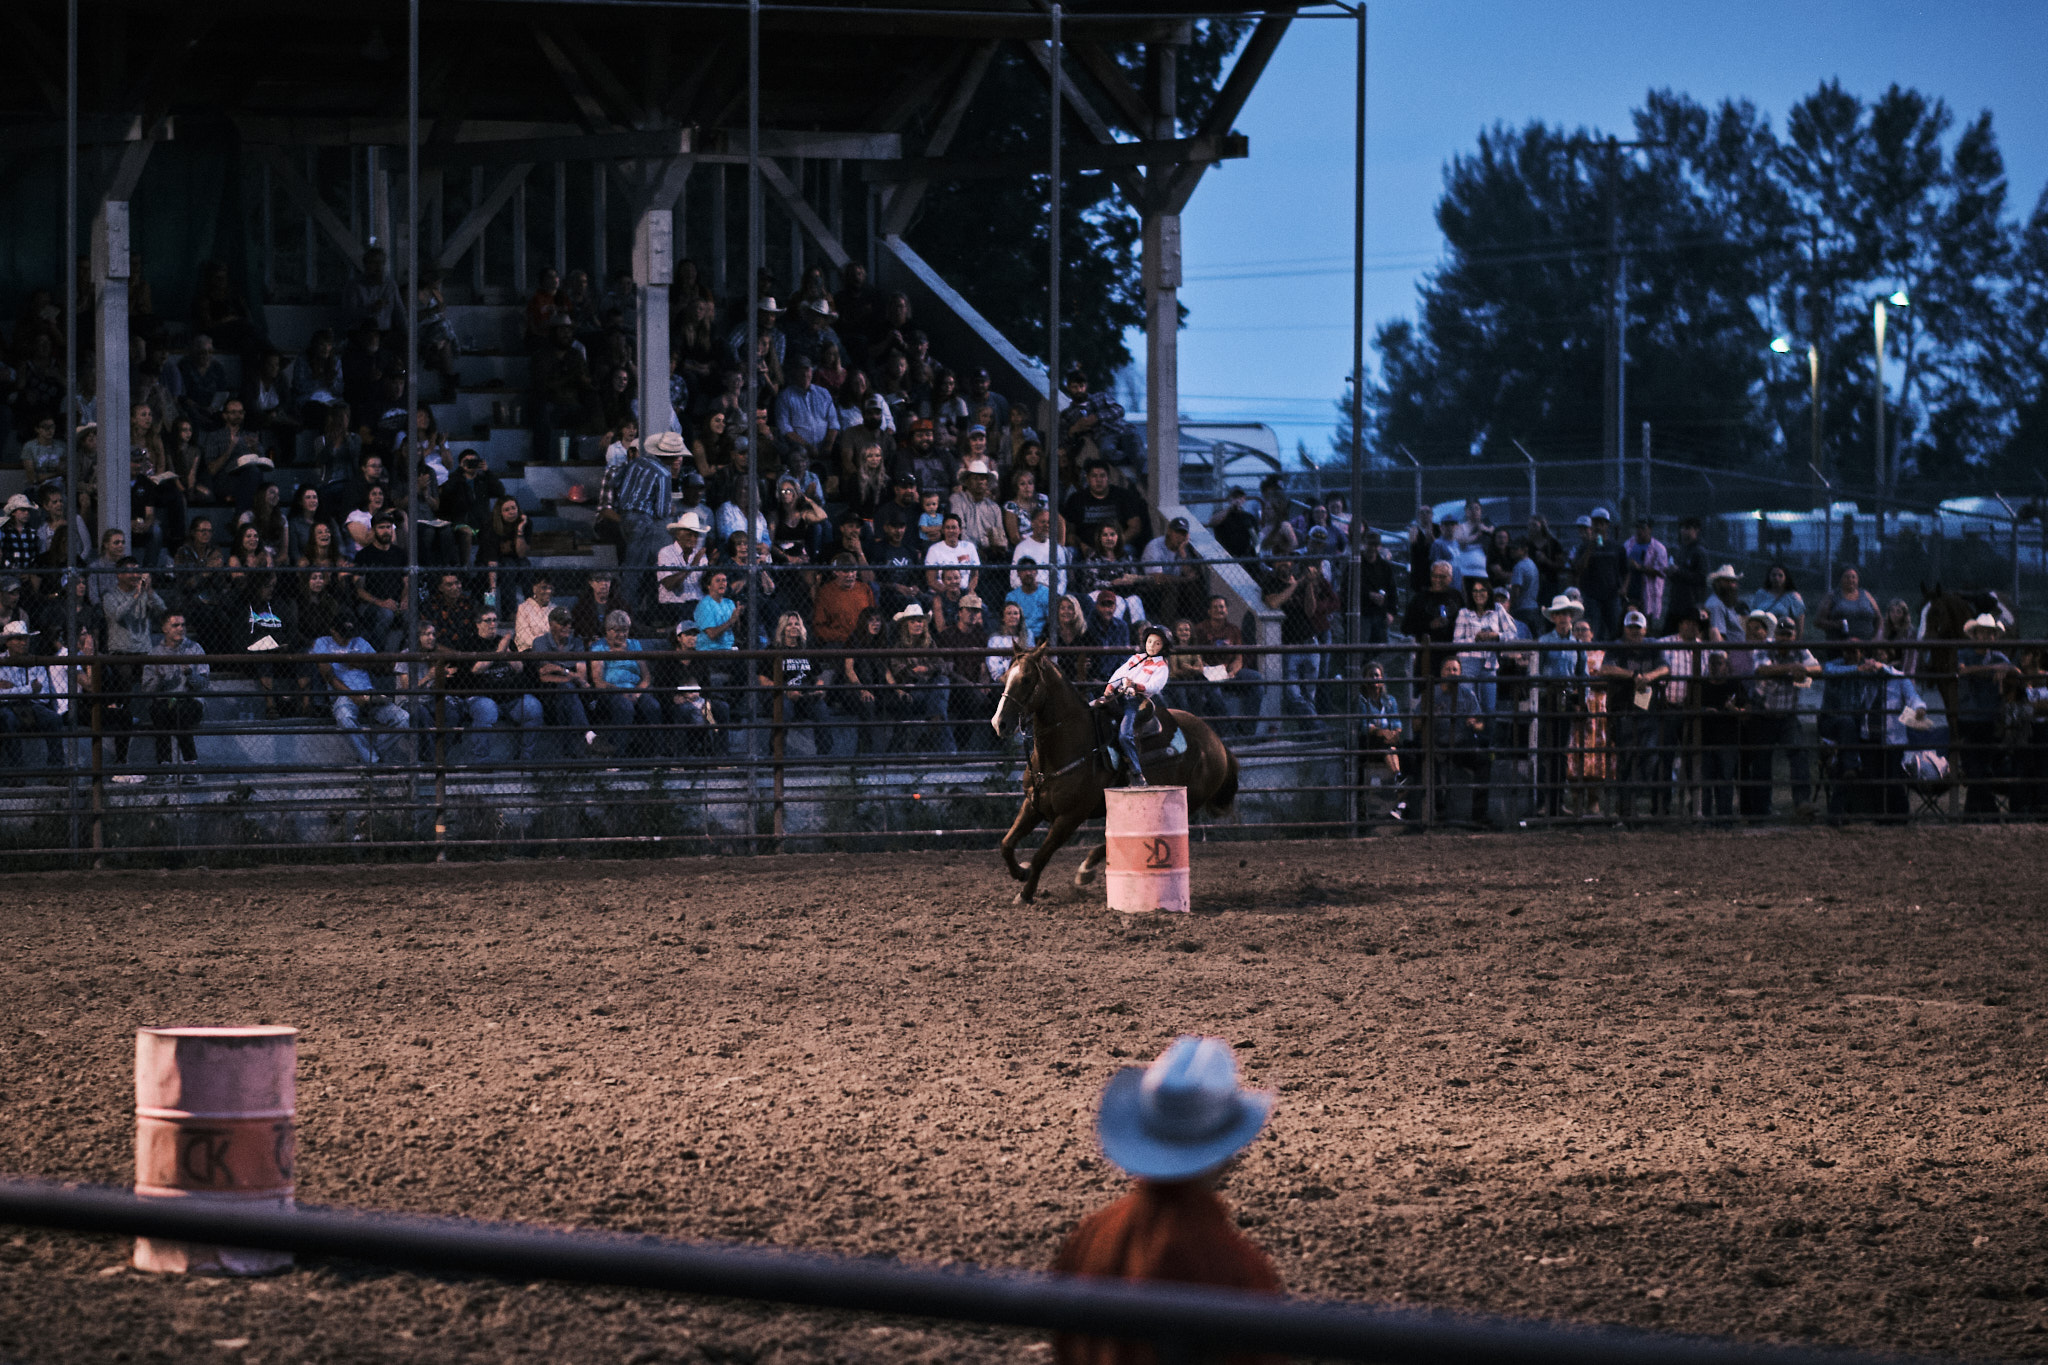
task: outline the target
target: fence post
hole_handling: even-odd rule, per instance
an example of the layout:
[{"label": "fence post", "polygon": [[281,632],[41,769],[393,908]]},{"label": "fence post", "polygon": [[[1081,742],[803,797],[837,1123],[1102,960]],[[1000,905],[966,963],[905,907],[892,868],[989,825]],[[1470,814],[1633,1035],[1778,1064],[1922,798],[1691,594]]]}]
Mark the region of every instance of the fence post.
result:
[{"label": "fence post", "polygon": [[1434,731],[1435,677],[1431,646],[1426,638],[1421,652],[1418,684],[1421,690],[1420,718],[1424,727],[1423,740],[1424,771],[1423,776],[1424,826],[1428,827],[1434,824],[1436,768],[1435,735]]}]

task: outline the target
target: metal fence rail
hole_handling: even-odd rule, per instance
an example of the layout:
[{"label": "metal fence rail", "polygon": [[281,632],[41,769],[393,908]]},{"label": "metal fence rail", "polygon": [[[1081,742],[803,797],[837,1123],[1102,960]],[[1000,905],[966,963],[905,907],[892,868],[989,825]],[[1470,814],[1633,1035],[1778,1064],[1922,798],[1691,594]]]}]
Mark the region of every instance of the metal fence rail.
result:
[{"label": "metal fence rail", "polygon": [[22,1181],[0,1181],[0,1222],[85,1233],[134,1235],[348,1258],[430,1272],[467,1272],[514,1280],[546,1279],[1141,1340],[1155,1343],[1163,1360],[1189,1361],[1232,1350],[1410,1365],[1440,1365],[1449,1359],[1501,1365],[1851,1365],[1906,1365],[1905,1359],[1674,1336],[1277,1297],[1246,1292],[971,1268],[941,1270],[855,1258],[582,1230],[566,1231],[410,1215],[314,1208],[266,1209],[138,1198],[125,1191]]},{"label": "metal fence rail", "polygon": [[[1381,826],[1534,828],[1592,820],[1681,825],[1770,820],[2032,820],[2048,817],[2048,717],[1948,716],[1942,694],[1957,687],[1952,645],[1898,641],[1885,646],[1900,673],[1857,673],[1840,642],[1810,642],[1812,674],[1766,710],[1754,695],[1732,709],[1714,698],[1722,657],[1760,645],[1647,639],[1634,646],[1525,641],[1245,647],[1264,679],[1215,682],[1185,668],[1164,699],[1213,723],[1241,761],[1239,810],[1199,826],[1204,840],[1362,833]],[[269,742],[268,757],[165,766],[147,752],[165,732],[103,677],[97,687],[66,691],[73,712],[56,735],[9,723],[0,841],[18,867],[383,857],[416,860],[583,851],[612,854],[799,852],[841,847],[993,847],[1019,803],[1026,750],[991,730],[995,688],[945,682],[953,710],[863,716],[846,707],[844,686],[817,715],[784,715],[775,687],[729,688],[733,716],[709,748],[670,715],[614,729],[615,748],[585,754],[581,724],[477,730],[459,747],[438,692],[413,695],[408,726],[379,732],[389,760],[367,769],[346,764],[333,722],[245,721],[199,732],[225,743]],[[1692,663],[1650,688],[1647,708],[1630,707],[1614,677],[1545,677],[1543,659],[1583,650],[1589,660],[1629,647]],[[1083,688],[1124,651],[1079,646],[1054,655]],[[2023,683],[2042,688],[2048,645],[2000,641]],[[1915,685],[1929,712],[1909,728],[1895,723],[1906,689],[1887,690],[1887,679]],[[726,651],[723,664],[750,678],[776,657],[769,651]],[[546,742],[534,758],[512,752],[521,736]],[[1455,659],[1467,676],[1429,683]],[[986,651],[930,650],[977,663]],[[354,656],[410,664],[418,655]]]}]

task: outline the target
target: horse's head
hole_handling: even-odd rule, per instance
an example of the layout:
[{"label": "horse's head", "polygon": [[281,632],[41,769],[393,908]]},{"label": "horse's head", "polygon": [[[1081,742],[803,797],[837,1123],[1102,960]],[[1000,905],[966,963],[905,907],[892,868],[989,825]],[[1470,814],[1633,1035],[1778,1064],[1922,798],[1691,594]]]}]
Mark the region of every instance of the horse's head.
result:
[{"label": "horse's head", "polygon": [[1015,733],[1025,717],[1036,713],[1042,704],[1047,686],[1045,675],[1048,641],[1028,650],[1018,650],[1004,676],[1002,693],[991,722],[997,734],[1005,740]]}]

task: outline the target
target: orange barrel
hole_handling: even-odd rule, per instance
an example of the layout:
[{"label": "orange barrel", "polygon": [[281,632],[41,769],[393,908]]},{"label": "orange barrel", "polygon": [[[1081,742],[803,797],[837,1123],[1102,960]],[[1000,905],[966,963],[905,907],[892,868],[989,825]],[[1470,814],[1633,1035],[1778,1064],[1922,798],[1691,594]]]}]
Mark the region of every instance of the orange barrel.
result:
[{"label": "orange barrel", "polygon": [[1107,900],[1110,908],[1124,913],[1181,912],[1190,911],[1189,839],[1186,788],[1178,786],[1114,787],[1106,791]]},{"label": "orange barrel", "polygon": [[[140,1028],[136,1046],[137,1143],[136,1195],[144,1197],[196,1199],[290,1207],[294,1197],[296,1029],[282,1026]],[[139,1238],[134,1253],[134,1266],[143,1270],[253,1275],[284,1269],[293,1263],[290,1253],[212,1246]]]}]

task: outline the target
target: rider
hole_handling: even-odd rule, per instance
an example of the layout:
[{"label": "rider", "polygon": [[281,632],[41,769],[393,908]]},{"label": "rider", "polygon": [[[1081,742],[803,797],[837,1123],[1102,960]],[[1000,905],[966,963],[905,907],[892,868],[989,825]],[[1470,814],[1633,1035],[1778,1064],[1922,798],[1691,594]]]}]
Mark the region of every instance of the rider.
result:
[{"label": "rider", "polygon": [[1135,734],[1135,725],[1145,699],[1155,698],[1162,692],[1169,678],[1168,656],[1171,640],[1169,633],[1157,623],[1149,623],[1142,628],[1140,650],[1118,668],[1108,681],[1103,694],[1103,701],[1118,695],[1123,697],[1124,713],[1119,726],[1118,742],[1125,758],[1132,786],[1148,786],[1140,764]]}]

